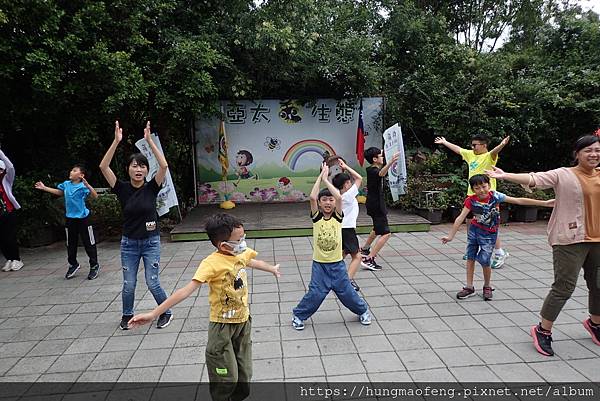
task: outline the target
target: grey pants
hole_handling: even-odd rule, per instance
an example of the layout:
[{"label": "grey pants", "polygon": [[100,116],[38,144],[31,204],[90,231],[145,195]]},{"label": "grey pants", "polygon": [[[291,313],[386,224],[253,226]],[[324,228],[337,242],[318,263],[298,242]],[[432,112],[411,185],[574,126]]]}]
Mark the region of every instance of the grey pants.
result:
[{"label": "grey pants", "polygon": [[586,242],[567,245],[553,245],[554,282],[549,293],[546,297],[541,312],[541,317],[550,321],[555,321],[566,302],[571,296],[576,287],[577,280],[582,266],[589,293],[589,313],[595,315],[600,315],[600,243],[596,242]]}]

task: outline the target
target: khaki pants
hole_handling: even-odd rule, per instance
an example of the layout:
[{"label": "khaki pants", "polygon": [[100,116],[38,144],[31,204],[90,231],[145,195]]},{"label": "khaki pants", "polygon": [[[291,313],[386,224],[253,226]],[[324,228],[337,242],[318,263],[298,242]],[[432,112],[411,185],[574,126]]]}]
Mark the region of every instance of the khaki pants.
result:
[{"label": "khaki pants", "polygon": [[208,330],[208,341],[205,354],[210,384],[211,397],[216,401],[227,400],[242,400],[249,395],[249,383],[252,377],[251,324],[251,317],[248,321],[241,323],[220,323],[210,322]]},{"label": "khaki pants", "polygon": [[553,245],[554,282],[549,293],[546,298],[542,307],[541,314],[542,318],[554,322],[566,302],[571,296],[576,287],[577,280],[582,266],[589,293],[589,314],[600,315],[600,243],[596,242],[585,242],[567,245]]}]

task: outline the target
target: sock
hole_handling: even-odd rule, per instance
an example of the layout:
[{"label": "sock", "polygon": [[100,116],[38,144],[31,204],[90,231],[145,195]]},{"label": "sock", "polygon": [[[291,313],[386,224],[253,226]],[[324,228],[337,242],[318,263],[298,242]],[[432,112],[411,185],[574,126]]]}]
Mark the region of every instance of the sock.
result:
[{"label": "sock", "polygon": [[494,254],[499,255],[504,255],[505,253],[505,251],[501,248],[497,248],[499,249],[494,249]]},{"label": "sock", "polygon": [[590,325],[594,328],[600,328],[600,323],[598,324],[594,323],[591,319],[590,317]]},{"label": "sock", "polygon": [[541,323],[541,322],[539,323],[537,328],[538,332],[545,334],[551,334],[551,331],[547,330],[543,328],[542,329]]}]

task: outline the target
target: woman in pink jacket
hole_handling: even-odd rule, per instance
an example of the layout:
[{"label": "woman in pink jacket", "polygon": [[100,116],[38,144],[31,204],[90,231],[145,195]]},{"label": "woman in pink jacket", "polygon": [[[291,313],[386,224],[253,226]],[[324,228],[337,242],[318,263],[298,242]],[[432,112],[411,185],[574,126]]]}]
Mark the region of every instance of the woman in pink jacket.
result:
[{"label": "woman in pink jacket", "polygon": [[506,180],[532,188],[553,188],[556,195],[555,205],[548,226],[548,238],[553,254],[554,281],[542,307],[541,314],[541,323],[530,328],[535,347],[539,353],[548,356],[553,356],[551,329],[561,310],[575,289],[579,273],[582,267],[589,292],[589,309],[590,317],[583,322],[584,327],[590,334],[594,343],[600,346],[600,169],[597,168],[600,163],[600,137],[593,135],[587,135],[578,139],[574,145],[575,167],[564,167],[544,172],[521,174],[507,173],[497,168],[487,173],[492,177]]},{"label": "woman in pink jacket", "polygon": [[0,269],[3,271],[15,271],[20,270],[23,266],[20,256],[17,240],[17,223],[16,212],[20,207],[12,192],[12,188],[15,176],[15,170],[14,166],[8,157],[0,149],[0,251],[6,259],[6,264]]}]

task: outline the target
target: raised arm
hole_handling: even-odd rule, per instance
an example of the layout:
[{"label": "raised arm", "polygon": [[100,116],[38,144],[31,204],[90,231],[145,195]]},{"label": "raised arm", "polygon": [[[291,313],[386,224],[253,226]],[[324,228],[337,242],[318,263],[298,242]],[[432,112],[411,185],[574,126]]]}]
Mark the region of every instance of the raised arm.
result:
[{"label": "raised arm", "polygon": [[380,177],[384,177],[387,173],[389,169],[395,163],[396,163],[399,158],[399,152],[395,153],[390,161],[384,166],[380,169],[379,174]]},{"label": "raised arm", "polygon": [[56,188],[47,187],[42,181],[39,181],[35,183],[34,187],[39,190],[50,193],[57,196],[63,196],[64,194],[65,193],[61,190]]},{"label": "raised arm", "polygon": [[510,140],[510,136],[506,136],[501,142],[501,143],[491,150],[490,153],[494,159],[498,156],[499,152],[508,144]]},{"label": "raised arm", "polygon": [[158,163],[159,167],[157,172],[154,178],[158,184],[158,185],[162,185],[165,179],[168,167],[166,159],[160,151],[152,139],[150,125],[150,121],[148,121],[144,130],[144,137],[151,149]]},{"label": "raised arm", "polygon": [[320,189],[321,182],[323,175],[323,173],[327,167],[325,163],[323,163],[321,172],[317,178],[313,186],[309,197],[310,201],[311,210],[311,214],[316,212],[317,210],[318,212],[318,196]]},{"label": "raised arm", "polygon": [[322,181],[324,182],[327,188],[328,188],[335,200],[335,206],[338,213],[341,213],[343,209],[342,208],[342,198],[341,194],[337,188],[329,181],[328,176],[328,172],[327,170],[327,174],[323,175]]},{"label": "raised arm", "polygon": [[115,186],[117,179],[114,173],[110,168],[110,164],[114,156],[116,149],[118,145],[122,139],[122,128],[120,128],[118,120],[115,123],[115,136],[113,141],[102,160],[99,167],[103,175],[112,189]]},{"label": "raised arm", "polygon": [[495,167],[491,170],[486,170],[486,174],[492,178],[513,182],[521,185],[530,187],[534,187],[535,185],[534,181],[530,174],[526,173],[505,173],[502,169]]},{"label": "raised arm", "polygon": [[5,163],[6,169],[5,171],[7,183],[12,186],[13,181],[14,183],[15,173],[15,169],[13,164],[8,157],[4,154],[2,150],[0,148],[0,160],[1,160]]},{"label": "raised arm", "polygon": [[436,137],[434,141],[435,144],[442,145],[446,147],[455,153],[459,155],[462,148],[461,147],[450,142],[445,139],[445,137]]},{"label": "raised arm", "polygon": [[98,195],[95,189],[89,184],[85,178],[82,178],[82,181],[86,187],[90,192],[90,196],[94,199],[95,199],[99,196]]},{"label": "raised arm", "polygon": [[362,183],[362,176],[354,170],[347,165],[344,161],[340,159],[340,166],[341,168],[349,173],[353,179],[355,184],[357,188],[361,188],[360,187]]}]

